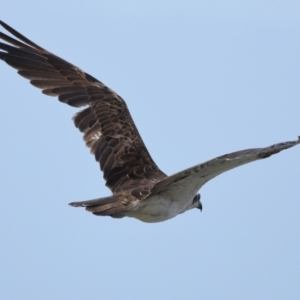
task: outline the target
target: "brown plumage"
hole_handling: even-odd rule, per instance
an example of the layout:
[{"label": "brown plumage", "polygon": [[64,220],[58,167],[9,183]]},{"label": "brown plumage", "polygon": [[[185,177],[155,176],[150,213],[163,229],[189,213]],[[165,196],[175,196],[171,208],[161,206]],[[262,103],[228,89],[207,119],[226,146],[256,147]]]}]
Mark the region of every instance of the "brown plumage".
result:
[{"label": "brown plumage", "polygon": [[41,89],[44,94],[51,96],[57,96],[60,101],[74,107],[88,106],[73,117],[75,126],[83,133],[85,143],[90,149],[96,160],[100,163],[100,167],[103,172],[106,183],[113,193],[117,194],[130,189],[130,193],[137,199],[142,199],[149,194],[151,186],[150,181],[157,182],[166,176],[155,164],[147,150],[131,117],[126,104],[120,96],[96,79],[75,66],[60,58],[37,45],[0,20],[2,26],[22,42],[16,40],[0,32],[1,39],[16,47],[1,43],[0,48],[5,51],[0,53],[0,58],[13,67],[17,69],[19,74],[29,80],[31,84]]},{"label": "brown plumage", "polygon": [[196,193],[207,181],[224,172],[240,165],[264,158],[296,145],[299,141],[278,144],[270,147],[240,151],[220,157],[188,169],[168,177],[158,168],[148,152],[131,117],[126,104],[122,98],[112,90],[96,79],[75,66],[42,48],[28,39],[0,20],[0,24],[18,40],[0,32],[0,38],[7,43],[0,43],[0,58],[9,65],[18,70],[19,74],[29,80],[31,84],[41,89],[44,94],[57,97],[62,102],[74,107],[85,107],[82,111],[78,112],[73,119],[75,125],[83,134],[84,141],[99,164],[103,172],[107,187],[113,192],[112,196],[86,201],[70,203],[74,206],[83,206],[96,215],[109,215],[115,217],[131,216],[146,222],[157,222],[166,220],[192,208],[201,208],[200,195]]}]

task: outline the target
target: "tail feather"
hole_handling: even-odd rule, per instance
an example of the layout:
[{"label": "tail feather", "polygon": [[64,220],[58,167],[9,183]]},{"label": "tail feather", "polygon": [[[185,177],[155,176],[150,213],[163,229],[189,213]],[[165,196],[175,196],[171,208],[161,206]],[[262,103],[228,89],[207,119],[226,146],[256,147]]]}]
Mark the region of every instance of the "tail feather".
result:
[{"label": "tail feather", "polygon": [[131,202],[121,201],[123,200],[115,196],[108,196],[110,197],[106,197],[90,200],[78,202],[73,202],[68,204],[74,207],[85,207],[87,211],[88,211],[98,216],[111,216],[115,218],[120,218],[126,215],[126,211],[130,210],[135,206],[137,205],[137,201]]},{"label": "tail feather", "polygon": [[105,205],[90,206],[86,207],[86,210],[93,213],[94,215],[103,216],[113,216],[125,213],[133,208],[137,203],[132,202],[127,204],[121,201],[118,201],[118,202],[103,204]]},{"label": "tail feather", "polygon": [[68,204],[72,206],[75,207],[90,207],[101,206],[106,204],[110,204],[118,201],[118,198],[113,196],[108,196],[110,197],[105,197],[96,199],[83,201],[77,202],[72,202]]}]

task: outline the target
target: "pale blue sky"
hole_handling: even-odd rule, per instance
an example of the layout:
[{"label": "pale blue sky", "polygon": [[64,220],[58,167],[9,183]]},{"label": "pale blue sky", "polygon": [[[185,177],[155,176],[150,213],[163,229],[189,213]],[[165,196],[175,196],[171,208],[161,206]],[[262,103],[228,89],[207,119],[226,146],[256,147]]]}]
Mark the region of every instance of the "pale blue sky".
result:
[{"label": "pale blue sky", "polygon": [[[84,145],[81,135],[72,124],[71,118],[77,110],[60,103],[54,98],[44,96],[8,66],[0,63],[1,108],[0,215],[1,224],[0,299],[148,299],[300,299],[300,203],[299,199],[300,147],[295,147],[270,158],[231,171],[210,182],[201,190],[203,211],[194,210],[163,223],[147,224],[128,218],[119,220],[97,217],[67,205],[70,201],[77,201],[109,195],[98,166]],[[41,46],[75,64],[117,91],[126,101],[138,128],[153,158],[164,172],[171,174],[219,155],[248,148],[268,146],[278,142],[296,139],[300,132],[300,87],[300,2],[288,0],[226,1],[101,1],[1,1],[1,19]]]}]

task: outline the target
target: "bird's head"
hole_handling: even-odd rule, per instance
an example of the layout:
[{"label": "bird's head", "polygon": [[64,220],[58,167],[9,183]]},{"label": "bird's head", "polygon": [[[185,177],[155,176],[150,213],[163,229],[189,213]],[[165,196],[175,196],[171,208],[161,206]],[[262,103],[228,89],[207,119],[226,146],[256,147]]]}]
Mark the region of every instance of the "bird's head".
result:
[{"label": "bird's head", "polygon": [[196,194],[194,198],[192,203],[194,208],[197,208],[201,210],[202,212],[202,204],[200,200],[201,196],[199,193],[197,194]]}]

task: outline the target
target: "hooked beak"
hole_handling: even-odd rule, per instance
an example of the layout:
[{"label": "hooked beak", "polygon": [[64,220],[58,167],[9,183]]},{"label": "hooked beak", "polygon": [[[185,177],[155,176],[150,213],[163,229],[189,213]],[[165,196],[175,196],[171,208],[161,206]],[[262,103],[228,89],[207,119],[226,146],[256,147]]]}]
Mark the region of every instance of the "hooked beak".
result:
[{"label": "hooked beak", "polygon": [[202,211],[202,207],[203,209],[202,204],[199,200],[199,207],[197,207],[201,210],[199,211]]}]

